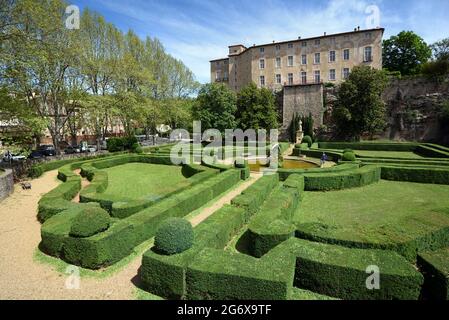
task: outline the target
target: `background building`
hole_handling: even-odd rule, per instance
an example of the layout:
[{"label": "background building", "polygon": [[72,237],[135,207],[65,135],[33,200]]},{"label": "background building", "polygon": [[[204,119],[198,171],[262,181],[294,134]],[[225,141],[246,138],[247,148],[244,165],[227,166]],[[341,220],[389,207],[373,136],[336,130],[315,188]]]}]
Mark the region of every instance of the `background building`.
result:
[{"label": "background building", "polygon": [[210,61],[211,67],[211,82],[219,82],[227,84],[231,89],[237,92],[253,81],[260,87],[265,87],[275,91],[284,90],[281,114],[283,115],[283,129],[286,129],[295,113],[306,115],[313,114],[315,126],[321,125],[323,120],[323,83],[332,83],[337,84],[347,78],[354,67],[360,65],[366,65],[378,69],[382,69],[382,40],[384,32],[383,28],[363,30],[357,28],[350,32],[327,35],[304,39],[299,38],[295,40],[259,45],[254,45],[248,48],[243,45],[235,45],[229,46],[229,54],[227,58],[218,59]]}]

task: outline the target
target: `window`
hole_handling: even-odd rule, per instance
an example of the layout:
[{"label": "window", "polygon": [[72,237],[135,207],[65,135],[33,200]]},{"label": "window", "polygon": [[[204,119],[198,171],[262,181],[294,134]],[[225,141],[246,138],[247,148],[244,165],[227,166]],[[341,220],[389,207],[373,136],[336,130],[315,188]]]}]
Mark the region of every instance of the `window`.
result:
[{"label": "window", "polygon": [[216,78],[215,76],[216,81],[219,81],[221,76],[221,72],[219,71],[216,72]]},{"label": "window", "polygon": [[301,63],[302,65],[306,65],[307,63],[307,55],[305,54],[304,53],[301,57]]},{"label": "window", "polygon": [[281,49],[281,45],[276,45],[276,48],[275,46],[276,51],[280,51]]},{"label": "window", "polygon": [[303,47],[307,47],[307,42],[302,42],[301,45]]},{"label": "window", "polygon": [[281,68],[281,57],[276,57],[275,63],[275,67],[277,68]]},{"label": "window", "polygon": [[260,53],[264,53],[265,52],[264,47],[261,47],[260,49]]},{"label": "window", "polygon": [[330,69],[329,72],[329,80],[331,81],[335,81],[336,79],[336,73],[335,69]]},{"label": "window", "polygon": [[371,39],[372,34],[370,33],[365,33],[365,38],[367,39]]},{"label": "window", "polygon": [[219,66],[220,64],[220,62],[218,60],[216,63],[216,66]]},{"label": "window", "polygon": [[289,67],[293,66],[293,62],[294,64],[293,60],[293,56],[288,56],[288,65]]},{"label": "window", "polygon": [[315,45],[318,45],[316,46],[320,45],[320,39],[316,39],[318,40],[315,40]]},{"label": "window", "polygon": [[330,38],[330,42],[331,44],[335,44],[336,43],[336,39],[337,38],[334,37]]},{"label": "window", "polygon": [[329,54],[329,62],[335,62],[336,60],[336,55],[335,51],[330,51]]},{"label": "window", "polygon": [[263,86],[261,87],[265,86],[265,76],[260,76],[260,86]]},{"label": "window", "polygon": [[346,60],[346,61],[350,59],[350,50],[348,49],[344,49],[343,54],[343,59]]},{"label": "window", "polygon": [[372,60],[372,47],[365,47],[364,54],[364,62],[371,62]]},{"label": "window", "polygon": [[349,78],[350,70],[349,68],[344,68],[343,71],[343,79],[347,80]]},{"label": "window", "polygon": [[314,73],[314,77],[315,83],[319,83],[321,82],[320,71],[318,70],[317,69]]},{"label": "window", "polygon": [[259,62],[259,67],[260,69],[264,69],[265,67],[265,59],[260,59]]},{"label": "window", "polygon": [[320,64],[320,53],[315,53],[315,57],[314,62],[316,64]]},{"label": "window", "polygon": [[293,85],[293,73],[289,73],[288,76],[288,83],[289,85]]},{"label": "window", "polygon": [[281,80],[281,74],[276,74],[276,82],[277,84],[281,84],[282,83]]},{"label": "window", "polygon": [[226,61],[225,59],[224,64],[227,65],[228,63],[227,59]]},{"label": "window", "polygon": [[301,82],[302,84],[306,84],[307,82],[307,72],[303,72],[305,71],[301,72]]},{"label": "window", "polygon": [[293,47],[293,43],[289,43],[288,45],[288,49],[292,49]]},{"label": "window", "polygon": [[224,72],[223,80],[226,81],[228,80],[228,73],[229,72],[225,71]]}]

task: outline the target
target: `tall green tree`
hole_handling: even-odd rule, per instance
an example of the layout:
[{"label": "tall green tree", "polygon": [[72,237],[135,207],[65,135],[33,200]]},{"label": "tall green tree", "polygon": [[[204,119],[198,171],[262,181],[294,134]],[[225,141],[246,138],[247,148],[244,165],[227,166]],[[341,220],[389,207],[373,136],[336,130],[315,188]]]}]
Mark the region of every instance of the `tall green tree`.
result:
[{"label": "tall green tree", "polygon": [[192,108],[192,116],[193,120],[201,121],[202,125],[202,130],[205,130],[213,128],[223,132],[227,129],[235,129],[237,124],[235,117],[235,112],[237,111],[235,94],[224,84],[213,83],[209,84],[203,85],[199,92],[196,102]]},{"label": "tall green tree", "polygon": [[249,129],[264,129],[268,130],[273,129],[277,129],[278,126],[277,113],[274,94],[266,88],[259,89],[255,83],[251,83],[242,89],[237,96],[237,110],[236,119],[237,117],[239,127],[244,130]]},{"label": "tall green tree", "polygon": [[445,38],[432,44],[431,48],[433,52],[433,56],[435,60],[449,60],[449,38]]},{"label": "tall green tree", "polygon": [[383,67],[390,71],[399,71],[403,75],[410,75],[417,74],[420,72],[422,64],[426,63],[431,58],[432,52],[430,48],[424,40],[418,35],[411,31],[403,31],[396,35],[391,37],[383,42]]},{"label": "tall green tree", "polygon": [[347,81],[341,83],[337,90],[337,97],[332,115],[338,130],[342,138],[350,140],[359,140],[363,133],[373,135],[380,131],[384,130],[386,125],[386,107],[381,97],[382,93],[387,85],[388,80],[384,72],[367,66],[358,66],[353,69]]}]

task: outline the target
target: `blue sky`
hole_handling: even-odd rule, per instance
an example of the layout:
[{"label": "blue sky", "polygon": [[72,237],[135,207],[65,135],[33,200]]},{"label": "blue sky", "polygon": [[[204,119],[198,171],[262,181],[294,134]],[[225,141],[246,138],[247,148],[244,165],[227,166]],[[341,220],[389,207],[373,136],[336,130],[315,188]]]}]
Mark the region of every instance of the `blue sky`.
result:
[{"label": "blue sky", "polygon": [[70,3],[78,5],[82,9],[86,6],[102,14],[108,20],[124,31],[131,28],[142,38],[148,36],[160,38],[169,53],[180,59],[195,73],[197,80],[203,83],[209,82],[209,60],[227,56],[228,45],[241,43],[248,46],[276,41],[295,39],[299,36],[306,37],[318,36],[325,32],[332,33],[351,31],[357,26],[365,28],[368,15],[365,10],[371,5],[376,5],[380,11],[380,25],[386,29],[385,38],[404,30],[413,30],[430,43],[449,36],[449,20],[447,16],[449,9],[449,1],[444,0],[295,0],[172,0],[73,0]]}]

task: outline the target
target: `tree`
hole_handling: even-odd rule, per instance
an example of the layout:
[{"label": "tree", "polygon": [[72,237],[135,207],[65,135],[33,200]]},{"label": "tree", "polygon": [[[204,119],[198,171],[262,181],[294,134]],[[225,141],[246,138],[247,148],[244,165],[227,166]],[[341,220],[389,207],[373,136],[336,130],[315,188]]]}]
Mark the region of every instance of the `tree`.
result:
[{"label": "tree", "polygon": [[314,130],[313,132],[314,124],[314,120],[311,113],[310,112],[308,116],[302,116],[301,118],[304,135],[311,136],[309,137],[314,138]]},{"label": "tree", "polygon": [[236,119],[237,117],[239,127],[244,130],[248,129],[252,129],[256,130],[260,129],[264,129],[268,130],[273,129],[277,129],[278,126],[277,113],[275,105],[275,97],[273,93],[266,88],[259,89],[256,84],[252,83],[242,89],[237,96],[237,110]]},{"label": "tree", "polygon": [[193,106],[192,113],[193,120],[197,120],[201,121],[202,130],[212,129],[216,129],[223,133],[227,129],[234,129],[237,124],[235,118],[235,113],[237,109],[236,104],[236,95],[224,84],[214,83],[203,85],[199,92],[196,102]]},{"label": "tree", "polygon": [[449,60],[449,38],[446,38],[442,40],[435,43],[431,45],[431,48],[433,52],[433,56],[435,60]]},{"label": "tree", "polygon": [[399,71],[403,75],[411,75],[419,73],[422,64],[427,62],[431,58],[432,52],[430,48],[421,37],[411,31],[401,31],[398,35],[390,37],[391,38],[383,41],[383,67],[390,71]]},{"label": "tree", "polygon": [[383,91],[386,87],[388,81],[384,71],[377,70],[367,66],[358,66],[353,69],[347,81],[341,83],[337,90],[337,98],[333,113],[333,117],[341,136],[346,139],[355,140],[359,140],[362,134],[369,133],[371,136],[378,132],[385,129],[386,107],[381,97]]}]

